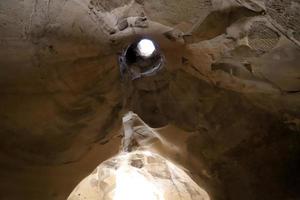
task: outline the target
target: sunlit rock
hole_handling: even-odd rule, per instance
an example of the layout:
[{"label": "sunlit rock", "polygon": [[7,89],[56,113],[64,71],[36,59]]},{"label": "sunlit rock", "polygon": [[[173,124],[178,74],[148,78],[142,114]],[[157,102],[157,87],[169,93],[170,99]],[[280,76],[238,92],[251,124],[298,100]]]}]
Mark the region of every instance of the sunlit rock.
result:
[{"label": "sunlit rock", "polygon": [[184,170],[174,164],[156,153],[152,153],[149,149],[158,142],[162,142],[158,135],[139,118],[136,114],[130,112],[123,117],[123,128],[124,136],[122,146],[122,151],[117,155],[101,163],[89,176],[82,180],[70,195],[68,200],[77,200],[81,199],[98,200],[148,200],[210,200],[208,194],[195,183]]}]

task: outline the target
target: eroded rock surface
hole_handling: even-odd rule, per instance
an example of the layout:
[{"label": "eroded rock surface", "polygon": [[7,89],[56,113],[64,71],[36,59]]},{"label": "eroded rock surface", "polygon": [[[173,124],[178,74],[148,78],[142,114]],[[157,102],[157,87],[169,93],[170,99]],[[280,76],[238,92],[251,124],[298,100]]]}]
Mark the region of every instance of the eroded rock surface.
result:
[{"label": "eroded rock surface", "polygon": [[[118,153],[120,141],[119,134],[122,114],[131,109],[153,128],[168,127],[164,130],[175,145],[177,136],[185,142],[181,145],[178,158],[181,163],[193,173],[193,177],[203,177],[210,195],[216,199],[299,199],[299,142],[300,97],[299,2],[295,0],[224,0],[152,1],[134,0],[92,1],[30,0],[20,0],[0,1],[0,120],[0,164],[0,199],[65,199],[76,184],[100,163]],[[138,36],[147,36],[159,43],[166,60],[164,70],[155,76],[128,82],[121,81],[117,59],[120,52]],[[190,161],[179,158],[192,156]]]},{"label": "eroded rock surface", "polygon": [[198,186],[183,170],[161,156],[145,151],[135,151],[130,153],[122,153],[106,161],[98,166],[93,173],[84,179],[69,196],[68,200],[91,199],[89,200],[98,199],[108,200],[125,199],[173,200],[181,199],[192,200],[208,200],[210,199],[205,191]]}]

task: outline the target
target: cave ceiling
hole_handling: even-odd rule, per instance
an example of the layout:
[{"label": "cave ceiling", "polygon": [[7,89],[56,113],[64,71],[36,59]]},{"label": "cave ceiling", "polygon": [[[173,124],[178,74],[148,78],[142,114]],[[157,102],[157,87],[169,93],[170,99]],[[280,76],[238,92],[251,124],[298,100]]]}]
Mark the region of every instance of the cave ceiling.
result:
[{"label": "cave ceiling", "polygon": [[[127,111],[133,111],[150,126],[159,130],[161,134],[176,145],[183,145],[190,159],[183,159],[181,164],[188,168],[214,199],[298,199],[300,184],[299,173],[300,133],[300,4],[298,0],[152,0],[1,0],[0,5],[0,137],[1,168],[0,199],[65,199],[80,180],[86,176],[101,162],[117,153],[119,149],[122,117]],[[136,37],[149,37],[159,44],[165,59],[164,68],[156,75],[127,82],[122,80],[118,60],[119,55]]]}]

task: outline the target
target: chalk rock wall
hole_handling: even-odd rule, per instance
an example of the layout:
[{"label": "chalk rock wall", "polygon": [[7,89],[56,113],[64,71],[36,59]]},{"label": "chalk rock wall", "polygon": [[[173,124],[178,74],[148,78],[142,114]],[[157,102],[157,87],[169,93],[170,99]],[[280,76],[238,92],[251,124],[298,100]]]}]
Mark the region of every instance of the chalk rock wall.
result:
[{"label": "chalk rock wall", "polygon": [[[0,2],[0,147],[1,167],[0,199],[65,199],[75,185],[100,163],[119,152],[121,116],[129,110],[135,111],[149,126],[156,128],[166,127],[165,132],[171,141],[183,132],[185,148],[181,147],[194,158],[181,162],[192,170],[194,177],[200,177],[209,185],[205,188],[212,197],[218,199],[295,199],[299,197],[299,181],[297,171],[299,164],[300,97],[299,42],[299,2],[295,0],[190,0],[182,1],[160,0],[156,1],[132,0],[9,0]],[[137,36],[149,36],[159,44],[166,59],[165,68],[157,76],[126,83],[121,81],[117,59],[119,53]],[[206,165],[206,171],[199,170],[199,162]]]}]

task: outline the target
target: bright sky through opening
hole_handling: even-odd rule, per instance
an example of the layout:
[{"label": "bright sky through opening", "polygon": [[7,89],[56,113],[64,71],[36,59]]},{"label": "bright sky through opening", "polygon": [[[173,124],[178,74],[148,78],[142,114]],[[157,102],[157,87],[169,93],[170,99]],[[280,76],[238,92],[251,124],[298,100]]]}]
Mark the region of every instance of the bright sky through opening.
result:
[{"label": "bright sky through opening", "polygon": [[155,47],[152,41],[148,39],[142,39],[138,44],[138,46],[137,44],[138,52],[141,56],[146,57],[150,57],[153,53],[155,51]]}]

